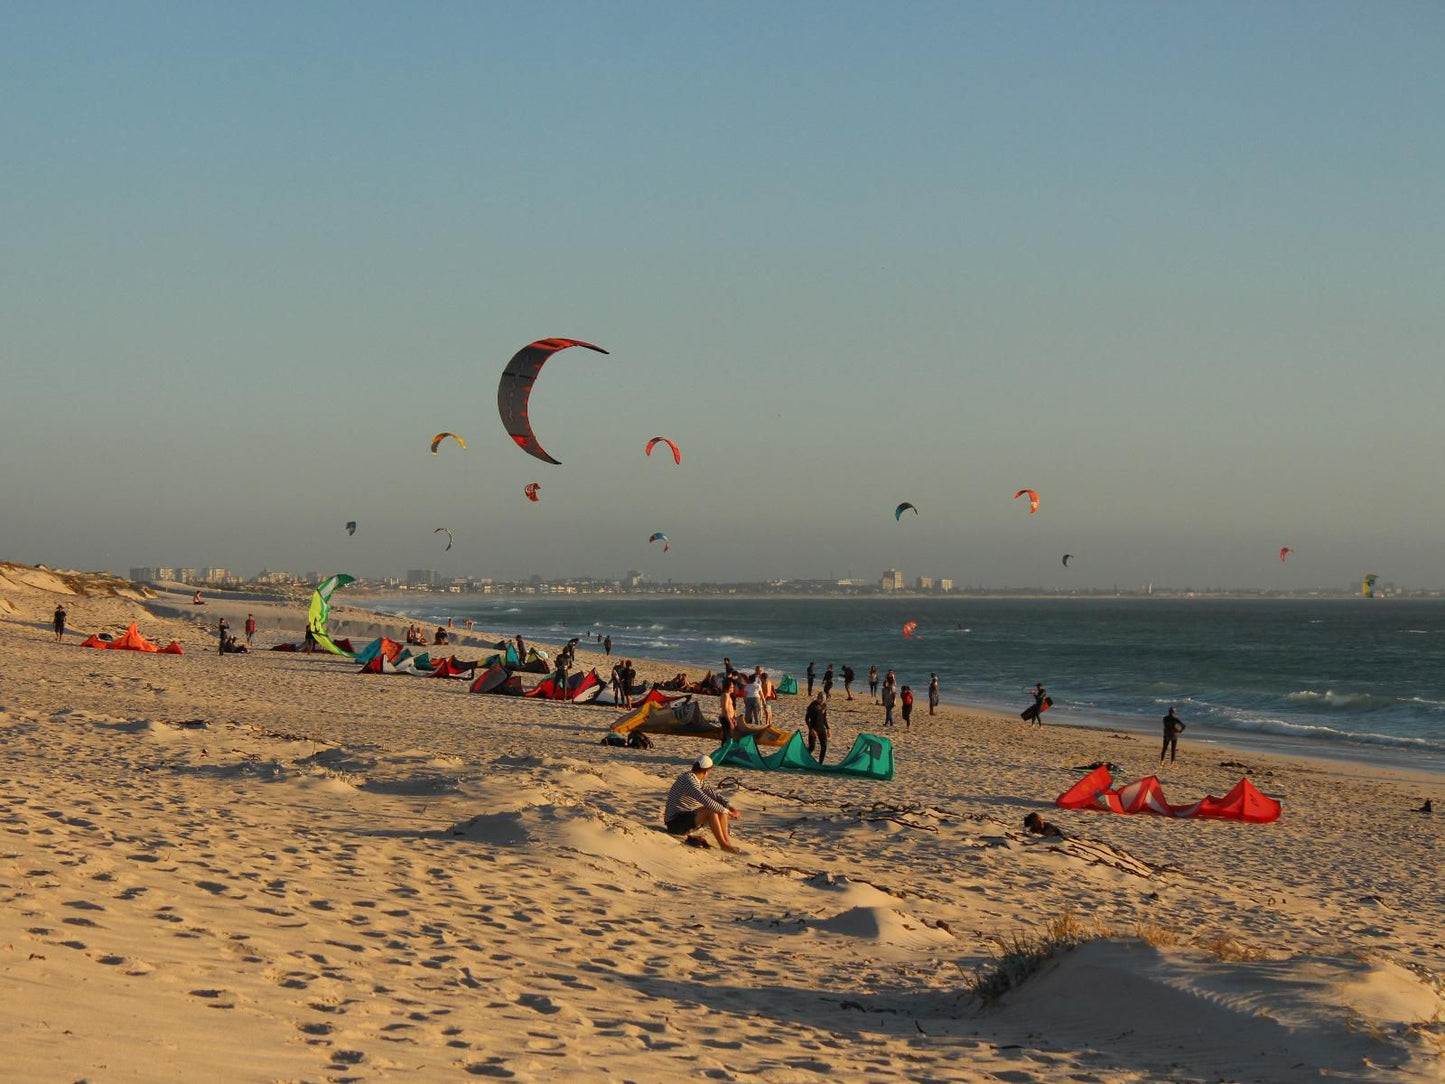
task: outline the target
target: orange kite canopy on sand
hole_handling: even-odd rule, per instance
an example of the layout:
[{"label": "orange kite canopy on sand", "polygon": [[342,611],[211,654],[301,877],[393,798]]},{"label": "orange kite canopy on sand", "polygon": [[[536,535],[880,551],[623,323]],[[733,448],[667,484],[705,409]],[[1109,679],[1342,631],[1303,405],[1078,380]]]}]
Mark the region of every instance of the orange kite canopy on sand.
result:
[{"label": "orange kite canopy on sand", "polygon": [[1244,777],[1223,799],[1210,796],[1188,805],[1172,805],[1165,799],[1160,781],[1154,775],[1116,789],[1107,767],[1100,766],[1089,773],[1055,801],[1060,808],[1094,810],[1128,814],[1147,813],[1176,818],[1208,818],[1267,823],[1277,820],[1281,814],[1282,802],[1261,793]]},{"label": "orange kite canopy on sand", "polygon": [[163,648],[148,640],[138,632],[137,622],[132,622],[126,632],[115,640],[105,641],[93,634],[79,646],[87,647],[126,650],[156,653],[179,654],[183,653],[179,643],[173,640],[170,644]]}]

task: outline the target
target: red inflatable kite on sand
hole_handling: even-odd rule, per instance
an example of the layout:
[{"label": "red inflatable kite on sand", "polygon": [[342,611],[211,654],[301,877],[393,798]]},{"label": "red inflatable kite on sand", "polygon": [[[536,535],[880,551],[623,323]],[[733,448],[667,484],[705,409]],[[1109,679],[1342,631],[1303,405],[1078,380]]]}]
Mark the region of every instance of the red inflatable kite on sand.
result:
[{"label": "red inflatable kite on sand", "polygon": [[124,634],[112,641],[104,641],[94,634],[79,646],[105,649],[128,650],[154,653],[183,654],[179,642],[173,641],[165,648],[153,643],[140,634],[136,622],[132,622]]},{"label": "red inflatable kite on sand", "polygon": [[1116,789],[1107,767],[1101,766],[1088,774],[1055,801],[1060,808],[1093,810],[1127,814],[1148,813],[1175,818],[1207,818],[1269,823],[1279,819],[1282,803],[1261,793],[1244,777],[1223,799],[1210,796],[1188,805],[1171,805],[1165,798],[1159,778],[1151,776]]}]

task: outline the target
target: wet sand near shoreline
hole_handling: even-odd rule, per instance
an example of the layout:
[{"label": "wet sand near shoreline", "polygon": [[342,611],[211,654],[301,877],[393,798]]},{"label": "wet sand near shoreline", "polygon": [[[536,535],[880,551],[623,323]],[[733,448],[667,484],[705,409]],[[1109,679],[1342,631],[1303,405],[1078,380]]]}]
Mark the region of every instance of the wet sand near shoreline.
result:
[{"label": "wet sand near shoreline", "polygon": [[[1132,778],[1157,771],[1158,744],[1145,735],[1051,726],[949,705],[931,719],[920,701],[911,730],[881,730],[882,710],[866,696],[832,703],[835,758],[865,729],[894,739],[898,777],[890,783],[722,769],[741,809],[741,857],[683,847],[658,829],[667,784],[709,742],[660,736],[650,751],[598,744],[617,709],[468,695],[465,681],[362,675],[345,659],[264,651],[222,658],[198,623],[258,615],[261,644],[300,640],[304,609],[243,601],[149,600],[65,596],[35,577],[0,579],[0,626],[9,654],[1,673],[0,1012],[17,1078],[297,1080],[578,1076],[625,1079],[1172,1080],[1439,1079],[1445,910],[1439,866],[1441,819],[1408,812],[1442,790],[1438,777],[1181,742],[1179,763],[1158,771],[1173,802],[1226,792],[1243,774],[1286,803],[1282,820],[1267,826],[1065,812],[1051,804],[1088,763],[1114,761]],[[1036,935],[1061,915],[1095,938],[1053,958],[1020,988],[983,1007],[967,991],[1010,937]],[[80,634],[137,621],[150,639],[182,641],[180,658],[55,645],[48,614],[62,597]],[[359,643],[405,624],[338,606],[332,630]],[[1065,829],[1064,842],[1026,836],[1020,822],[1033,810]],[[498,633],[458,634],[460,658],[483,655]],[[776,725],[801,726],[804,697],[779,698]],[[635,660],[643,678],[668,678],[677,666]],[[607,665],[583,644],[580,666]]]}]

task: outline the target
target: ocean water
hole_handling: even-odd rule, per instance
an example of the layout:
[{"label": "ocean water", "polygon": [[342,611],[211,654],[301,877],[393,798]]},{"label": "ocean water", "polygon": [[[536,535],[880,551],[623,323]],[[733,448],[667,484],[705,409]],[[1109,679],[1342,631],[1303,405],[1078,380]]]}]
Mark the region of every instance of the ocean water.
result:
[{"label": "ocean water", "polygon": [[[1158,730],[1158,720],[1172,704],[1188,725],[1185,741],[1215,738],[1238,745],[1401,764],[1445,772],[1445,602],[1418,600],[1043,599],[556,597],[409,596],[375,602],[376,607],[435,623],[472,617],[481,629],[553,644],[595,632],[611,633],[615,653],[675,661],[693,677],[721,668],[724,655],[744,669],[761,662],[775,677],[792,672],[803,686],[807,663],[815,660],[820,677],[827,663],[852,665],[864,690],[869,665],[893,669],[920,694],[936,671],[944,699],[1018,711],[1030,702],[1027,689],[1043,680],[1055,702],[1045,721]],[[914,639],[901,635],[906,620],[919,623]]]}]

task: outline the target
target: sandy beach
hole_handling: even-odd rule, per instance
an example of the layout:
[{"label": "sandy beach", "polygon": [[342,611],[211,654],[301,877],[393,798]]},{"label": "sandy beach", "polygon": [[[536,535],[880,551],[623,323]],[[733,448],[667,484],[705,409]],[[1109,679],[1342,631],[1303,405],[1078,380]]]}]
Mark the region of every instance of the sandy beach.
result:
[{"label": "sandy beach", "polygon": [[[0,739],[4,782],[0,786],[0,1018],[9,1080],[359,1081],[413,1079],[1200,1081],[1435,1080],[1445,1079],[1445,896],[1440,869],[1442,818],[1410,811],[1445,792],[1439,776],[1181,742],[1180,762],[1158,772],[1172,801],[1223,794],[1243,775],[1286,804],[1270,826],[1062,811],[1051,804],[1091,762],[1114,761],[1134,778],[1156,772],[1157,742],[1147,736],[1024,723],[955,704],[893,731],[898,773],[892,783],[720,769],[744,816],[734,829],[744,855],[684,847],[661,830],[661,806],[670,781],[710,742],[661,736],[650,751],[598,744],[617,709],[468,694],[466,682],[360,674],[348,659],[263,650],[302,637],[303,606],[139,596],[125,585],[0,565]],[[1034,946],[1052,930],[1067,942],[1021,983],[993,999],[973,993],[1008,945]],[[89,632],[121,632],[133,619],[150,640],[181,642],[181,657],[80,648]],[[882,708],[834,694],[834,746],[881,727]],[[211,629],[222,614],[238,632],[248,611],[261,622],[256,653],[221,657]],[[405,625],[338,605],[331,630],[358,643]],[[1067,832],[1064,841],[1027,836],[1021,818],[1035,810]],[[458,657],[485,655],[501,629],[459,635]],[[803,697],[779,698],[775,722],[801,727]],[[49,621],[57,601],[67,605],[71,631],[56,645]],[[676,666],[636,659],[642,678],[670,677]],[[584,644],[579,665],[606,667]]]}]

